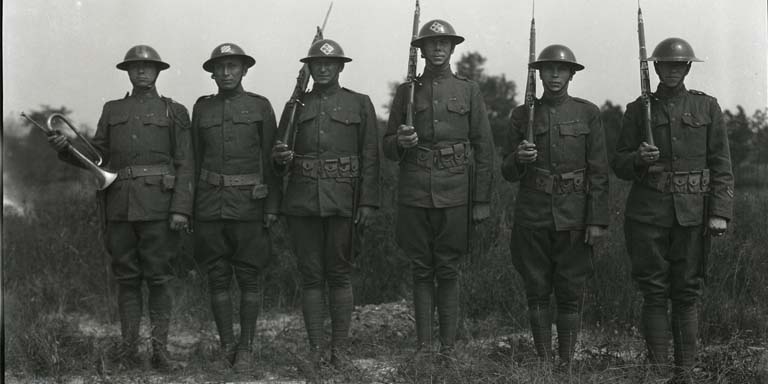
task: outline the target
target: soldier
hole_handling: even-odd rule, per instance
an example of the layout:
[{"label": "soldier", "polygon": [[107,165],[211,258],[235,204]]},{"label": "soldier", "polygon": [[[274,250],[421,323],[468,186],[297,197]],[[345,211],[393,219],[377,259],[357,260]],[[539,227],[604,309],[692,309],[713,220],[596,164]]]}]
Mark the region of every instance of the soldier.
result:
[{"label": "soldier", "polygon": [[693,61],[699,62],[689,44],[681,38],[668,38],[658,44],[650,57],[660,81],[656,91],[651,97],[652,133],[656,145],[649,145],[643,129],[643,107],[639,99],[629,104],[625,112],[612,166],[617,176],[634,182],[626,204],[625,234],[626,244],[632,264],[632,275],[644,297],[641,319],[650,363],[665,364],[668,358],[669,336],[668,300],[671,300],[671,325],[674,343],[674,360],[677,376],[685,380],[696,359],[697,311],[709,242],[704,233],[721,236],[726,232],[728,222],[733,216],[733,179],[727,133],[720,108],[715,98],[698,91],[687,89],[684,82]]},{"label": "soldier", "polygon": [[[242,79],[256,62],[236,44],[225,43],[216,47],[202,68],[210,73],[218,88],[218,94],[200,97],[193,108],[192,128],[196,162],[195,241],[196,259],[207,271],[211,305],[222,348],[221,362],[240,373],[249,370],[259,304],[258,277],[270,260],[271,244],[268,229],[277,219],[281,190],[281,180],[273,171],[270,158],[276,125],[273,108],[265,97],[243,90]],[[233,308],[230,291],[233,274],[240,289],[240,338],[236,344],[233,329]]]},{"label": "soldier", "polygon": [[[146,281],[149,293],[148,302],[151,325],[152,365],[155,369],[166,370],[173,368],[166,349],[172,302],[169,284],[173,277],[171,262],[176,255],[179,236],[177,232],[188,228],[193,196],[192,180],[193,170],[188,114],[186,108],[168,98],[159,96],[155,84],[159,72],[169,67],[151,46],[137,45],[128,50],[123,61],[116,65],[118,69],[126,71],[134,89],[122,99],[110,101],[105,104],[92,143],[101,153],[109,169],[116,171],[118,178],[105,192],[106,246],[112,260],[112,271],[118,283],[118,303],[121,326],[122,344],[119,353],[114,357],[121,368],[140,368],[142,364],[139,354],[139,329],[142,313],[142,281]],[[78,165],[66,151],[66,138],[57,133],[47,140],[58,151],[62,160]]]},{"label": "soldier", "polygon": [[280,212],[287,216],[289,229],[302,278],[304,319],[309,341],[311,358],[316,365],[321,363],[324,313],[323,292],[326,282],[328,286],[329,309],[332,326],[330,363],[339,369],[350,364],[347,351],[353,301],[353,295],[350,277],[353,265],[352,244],[356,226],[366,226],[372,213],[380,204],[380,181],[379,144],[376,113],[368,96],[340,87],[339,76],[350,59],[345,56],[341,46],[332,39],[320,39],[311,46],[307,56],[299,61],[308,63],[314,84],[311,92],[305,95],[296,113],[295,138],[292,151],[278,139],[272,151],[275,167],[290,174]]},{"label": "soldier", "polygon": [[608,167],[604,130],[601,122],[599,109],[589,101],[568,95],[568,86],[576,72],[584,69],[567,46],[551,45],[542,50],[537,60],[529,65],[538,70],[544,90],[542,98],[535,101],[533,130],[534,144],[525,140],[528,121],[528,106],[519,106],[512,112],[509,139],[503,150],[502,175],[510,182],[521,181],[516,203],[510,246],[515,267],[524,280],[529,312],[529,320],[537,356],[547,362],[552,360],[550,296],[554,290],[557,307],[558,354],[562,365],[566,367],[571,363],[580,325],[579,311],[585,282],[592,272],[592,246],[604,236],[608,222]]},{"label": "soldier", "polygon": [[458,322],[459,287],[458,276],[459,261],[468,248],[469,219],[479,222],[489,216],[492,172],[494,158],[492,136],[483,98],[477,83],[451,72],[450,59],[456,46],[465,40],[445,20],[433,20],[425,23],[411,45],[419,48],[425,61],[424,74],[416,80],[413,126],[404,125],[410,83],[399,85],[392,104],[383,146],[385,154],[390,160],[399,162],[400,167],[398,200],[397,243],[412,261],[413,287],[417,337],[417,354],[430,354],[432,350],[432,328],[436,286],[436,301],[439,317],[440,351],[443,356],[449,356],[454,347]]}]

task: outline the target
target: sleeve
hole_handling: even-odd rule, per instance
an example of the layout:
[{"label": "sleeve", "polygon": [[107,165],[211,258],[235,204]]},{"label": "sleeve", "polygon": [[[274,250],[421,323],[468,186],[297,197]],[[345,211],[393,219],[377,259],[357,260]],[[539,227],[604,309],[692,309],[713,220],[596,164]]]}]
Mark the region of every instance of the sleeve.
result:
[{"label": "sleeve", "polygon": [[194,189],[193,180],[195,165],[191,139],[190,119],[186,108],[181,105],[176,103],[172,103],[174,124],[173,126],[175,137],[175,147],[173,150],[173,162],[176,172],[176,183],[170,207],[170,212],[183,214],[192,217]]},{"label": "sleeve", "polygon": [[484,101],[478,85],[474,82],[470,82],[471,102],[470,121],[469,140],[473,152],[475,180],[472,193],[473,198],[473,202],[484,203],[489,203],[491,199],[491,194],[493,179],[493,173],[495,157],[493,139]]},{"label": "sleeve", "polygon": [[521,106],[512,111],[510,122],[510,127],[508,132],[507,139],[502,148],[502,162],[501,169],[502,175],[508,182],[516,182],[522,179],[527,169],[524,164],[518,164],[515,155],[517,147],[524,139],[523,128],[527,122],[527,107]]},{"label": "sleeve", "polygon": [[191,130],[190,132],[192,145],[192,149],[194,161],[194,171],[193,186],[195,186],[199,180],[199,177],[202,164],[202,152],[203,150],[201,141],[199,136],[200,128],[199,124],[200,122],[200,103],[194,103],[191,124]]},{"label": "sleeve", "polygon": [[623,117],[619,136],[616,143],[615,153],[612,160],[611,166],[615,173],[620,179],[632,181],[641,179],[649,167],[636,164],[637,150],[642,141],[641,132],[642,117],[641,104],[634,102],[628,105]]},{"label": "sleeve", "polygon": [[609,195],[609,170],[606,147],[605,133],[603,125],[600,117],[600,113],[596,106],[593,106],[594,112],[589,124],[590,132],[587,138],[586,151],[586,160],[587,166],[586,173],[588,186],[587,203],[587,214],[585,224],[590,225],[608,226],[609,222],[609,211],[608,207]]},{"label": "sleeve", "polygon": [[378,208],[381,203],[381,191],[380,182],[381,178],[380,163],[381,146],[379,140],[379,135],[377,125],[377,120],[374,108],[369,96],[362,96],[363,120],[361,126],[363,130],[362,144],[359,149],[361,162],[360,166],[361,174],[359,205]]},{"label": "sleeve", "polygon": [[382,144],[384,154],[389,160],[396,161],[400,161],[405,154],[405,150],[398,146],[397,137],[397,131],[399,126],[405,122],[405,112],[403,107],[405,103],[406,91],[409,85],[405,82],[398,87],[391,106],[387,125]]},{"label": "sleeve", "polygon": [[721,109],[716,100],[712,97],[709,108],[709,113],[712,119],[712,123],[707,133],[708,137],[707,142],[707,166],[710,171],[710,190],[708,206],[708,212],[709,216],[715,216],[723,218],[730,221],[733,217],[734,179],[732,168],[729,146],[728,137]]},{"label": "sleeve", "polygon": [[265,205],[265,213],[278,215],[282,196],[282,174],[278,173],[273,166],[269,165],[273,163],[271,157],[271,149],[274,142],[277,131],[277,124],[274,111],[270,103],[266,100],[265,110],[267,117],[264,119],[262,145],[262,162],[265,166],[262,167],[265,182],[268,187],[268,193]]}]

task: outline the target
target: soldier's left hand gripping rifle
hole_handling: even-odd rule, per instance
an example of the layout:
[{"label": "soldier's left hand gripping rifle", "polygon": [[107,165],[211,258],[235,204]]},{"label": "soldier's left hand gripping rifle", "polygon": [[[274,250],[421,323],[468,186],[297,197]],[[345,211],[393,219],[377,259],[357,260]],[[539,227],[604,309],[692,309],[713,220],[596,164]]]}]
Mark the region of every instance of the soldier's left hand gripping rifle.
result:
[{"label": "soldier's left hand gripping rifle", "polygon": [[[311,76],[308,63],[304,63],[300,69],[296,79],[296,84],[290,98],[285,107],[289,109],[287,113],[283,112],[279,125],[284,131],[280,143],[292,152],[295,144],[296,129],[295,124],[296,113],[299,104],[303,105],[302,100],[304,96],[308,91],[309,80]],[[322,27],[318,27],[311,44],[323,39],[323,32],[332,8],[333,3],[331,2],[324,19]]]}]

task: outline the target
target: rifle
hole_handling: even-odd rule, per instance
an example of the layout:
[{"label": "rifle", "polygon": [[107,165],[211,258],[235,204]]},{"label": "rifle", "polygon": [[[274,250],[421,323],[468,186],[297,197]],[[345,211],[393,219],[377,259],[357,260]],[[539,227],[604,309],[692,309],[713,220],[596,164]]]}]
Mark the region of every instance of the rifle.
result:
[{"label": "rifle", "polygon": [[[283,113],[279,126],[285,126],[285,130],[281,140],[285,144],[292,150],[295,143],[296,128],[294,127],[295,123],[296,112],[299,104],[303,105],[302,101],[303,97],[308,91],[309,80],[311,76],[308,63],[304,63],[299,71],[296,80],[296,84],[286,107],[291,109],[288,114]],[[323,22],[322,27],[318,27],[311,44],[323,39],[323,32],[333,5],[331,1]],[[283,125],[283,118],[287,118],[287,124]]]},{"label": "rifle", "polygon": [[639,0],[638,1],[638,29],[640,70],[641,90],[641,100],[643,105],[644,119],[644,128],[646,141],[649,145],[654,146],[654,140],[651,125],[651,101],[650,97],[651,93],[650,86],[650,79],[648,65],[648,61],[645,42],[644,24],[641,10]]},{"label": "rifle", "polygon": [[[413,113],[414,108],[415,90],[418,54],[418,48],[411,45],[409,48],[409,54],[407,74],[407,78],[406,80],[409,84],[409,91],[406,109],[405,125],[409,126],[413,126],[413,122],[414,118]],[[418,38],[418,30],[420,14],[419,0],[416,0],[413,18],[412,33],[412,41]]]},{"label": "rifle", "polygon": [[535,110],[536,78],[536,69],[531,66],[535,59],[535,21],[534,17],[535,9],[535,0],[533,2],[533,3],[529,42],[529,58],[528,71],[525,95],[526,104],[528,109],[528,119],[526,133],[526,139],[529,143],[534,144],[534,134],[533,130]]}]

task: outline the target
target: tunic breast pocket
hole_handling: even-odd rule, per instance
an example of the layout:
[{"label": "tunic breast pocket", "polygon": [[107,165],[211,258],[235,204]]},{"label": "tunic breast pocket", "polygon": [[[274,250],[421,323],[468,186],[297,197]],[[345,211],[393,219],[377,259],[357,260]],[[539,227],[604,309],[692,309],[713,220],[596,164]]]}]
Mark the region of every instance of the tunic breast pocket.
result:
[{"label": "tunic breast pocket", "polygon": [[239,142],[244,146],[257,146],[260,142],[260,137],[258,132],[263,122],[263,118],[260,113],[251,111],[240,111],[242,112],[233,114],[232,119],[234,125],[235,133]]},{"label": "tunic breast pocket", "polygon": [[164,114],[153,113],[149,113],[142,116],[142,121],[144,130],[143,134],[147,135],[148,139],[147,141],[151,147],[152,151],[163,153],[170,153],[170,130],[171,122],[169,117]]},{"label": "tunic breast pocket", "polygon": [[564,158],[575,159],[584,159],[585,155],[585,149],[586,135],[590,134],[590,129],[586,123],[577,120],[570,122],[561,122],[558,124],[560,137],[563,145],[562,149]]},{"label": "tunic breast pocket", "polygon": [[458,97],[450,97],[446,103],[446,107],[448,111],[460,115],[466,115],[469,111],[469,106],[466,100],[462,98]]},{"label": "tunic breast pocket", "polygon": [[334,148],[341,153],[357,153],[358,131],[362,121],[360,114],[354,111],[337,109],[331,111],[330,118],[333,124],[336,128],[329,132],[333,136],[327,142]]},{"label": "tunic breast pocket", "polygon": [[687,112],[681,116],[681,126],[683,133],[685,146],[688,153],[693,156],[706,156],[707,134],[708,128],[711,123],[711,119],[707,116],[703,115],[698,115]]}]

